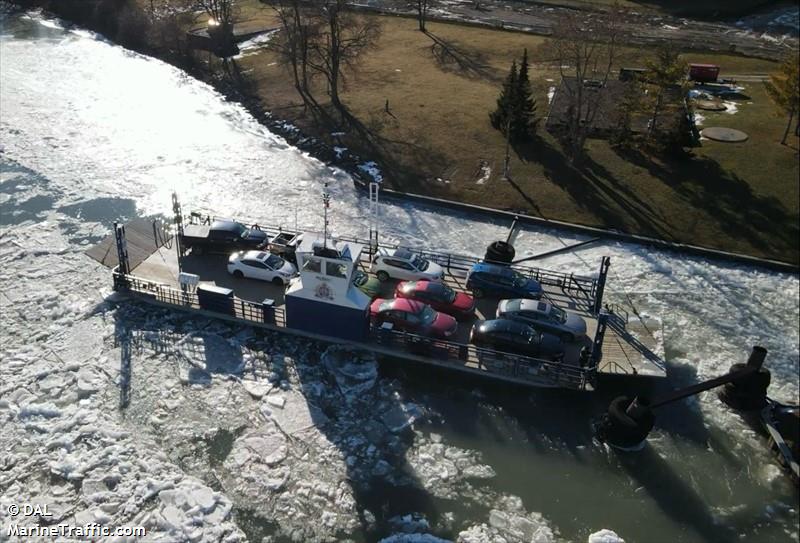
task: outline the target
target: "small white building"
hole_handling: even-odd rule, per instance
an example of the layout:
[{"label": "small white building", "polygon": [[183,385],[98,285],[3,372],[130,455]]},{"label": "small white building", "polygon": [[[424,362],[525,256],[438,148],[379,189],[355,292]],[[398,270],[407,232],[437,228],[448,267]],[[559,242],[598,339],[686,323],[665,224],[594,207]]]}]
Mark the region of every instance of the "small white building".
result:
[{"label": "small white building", "polygon": [[353,274],[359,262],[363,246],[356,243],[329,240],[325,243],[322,233],[306,232],[295,252],[300,277],[291,283],[286,293],[286,323],[288,327],[328,336],[359,341],[366,339],[369,326],[369,297],[352,284]]}]

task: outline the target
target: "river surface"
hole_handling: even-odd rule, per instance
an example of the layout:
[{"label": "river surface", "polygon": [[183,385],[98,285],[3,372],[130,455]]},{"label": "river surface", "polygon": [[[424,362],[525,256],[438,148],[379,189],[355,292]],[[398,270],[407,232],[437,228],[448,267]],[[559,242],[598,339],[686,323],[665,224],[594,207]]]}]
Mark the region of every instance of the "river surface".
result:
[{"label": "river surface", "polygon": [[[111,302],[109,273],[82,253],[105,236],[114,220],[170,211],[170,193],[177,189],[185,208],[310,227],[321,225],[321,183],[331,183],[333,230],[363,236],[369,221],[367,201],[347,176],[294,149],[206,85],[161,62],[122,49],[93,34],[35,14],[3,16],[0,41],[0,425],[0,507],[13,502],[45,503],[64,522],[147,526],[149,541],[483,541],[797,542],[798,493],[778,469],[756,429],[709,393],[663,408],[644,451],[622,454],[593,441],[589,423],[619,391],[612,385],[597,394],[524,390],[389,361],[384,364],[322,345],[144,306]],[[745,360],[752,344],[767,346],[773,398],[798,401],[798,277],[609,242],[542,261],[542,267],[594,275],[604,254],[612,257],[608,300],[632,301],[642,314],[662,318],[671,387],[724,373],[731,364]],[[506,236],[508,224],[486,222],[440,210],[384,202],[379,226],[384,239],[456,252],[479,255],[489,242]],[[532,254],[583,238],[560,231],[528,229],[517,240],[518,254]]]}]

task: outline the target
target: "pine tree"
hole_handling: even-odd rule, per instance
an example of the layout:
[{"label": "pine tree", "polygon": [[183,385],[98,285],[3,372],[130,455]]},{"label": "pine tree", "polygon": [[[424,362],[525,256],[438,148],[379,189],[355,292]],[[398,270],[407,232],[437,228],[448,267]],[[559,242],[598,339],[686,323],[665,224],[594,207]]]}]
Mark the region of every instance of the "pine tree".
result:
[{"label": "pine tree", "polygon": [[536,101],[532,92],[528,73],[529,67],[527,50],[525,48],[520,66],[517,82],[516,103],[513,108],[514,113],[511,125],[511,136],[514,141],[523,141],[528,140],[534,137],[539,120],[536,115]]},{"label": "pine tree", "polygon": [[497,100],[497,108],[490,115],[490,120],[493,127],[499,130],[508,137],[506,132],[509,125],[513,120],[515,105],[517,103],[518,79],[518,73],[516,61],[513,61],[510,72],[503,85],[500,95]]}]

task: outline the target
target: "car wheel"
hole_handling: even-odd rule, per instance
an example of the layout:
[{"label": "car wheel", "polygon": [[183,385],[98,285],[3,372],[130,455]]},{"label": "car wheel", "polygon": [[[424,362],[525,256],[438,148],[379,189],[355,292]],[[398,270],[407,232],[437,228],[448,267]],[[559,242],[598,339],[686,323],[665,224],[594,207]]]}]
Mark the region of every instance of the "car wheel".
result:
[{"label": "car wheel", "polygon": [[376,275],[378,279],[382,282],[388,281],[390,277],[388,273],[384,271],[378,271]]},{"label": "car wheel", "polygon": [[233,276],[238,279],[240,279],[244,278],[244,275],[242,271],[238,270],[234,270],[233,272]]},{"label": "car wheel", "polygon": [[478,288],[474,289],[473,289],[472,293],[475,298],[483,298],[485,294],[483,290]]},{"label": "car wheel", "polygon": [[279,286],[283,286],[284,284],[283,280],[279,277],[274,277],[271,282],[276,285]]}]

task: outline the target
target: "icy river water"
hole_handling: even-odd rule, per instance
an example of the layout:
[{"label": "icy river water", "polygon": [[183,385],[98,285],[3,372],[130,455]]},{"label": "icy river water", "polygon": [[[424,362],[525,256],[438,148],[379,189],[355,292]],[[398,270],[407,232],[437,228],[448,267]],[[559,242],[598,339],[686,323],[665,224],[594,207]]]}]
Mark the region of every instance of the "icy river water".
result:
[{"label": "icy river water", "polygon": [[[47,503],[58,521],[148,527],[147,541],[432,541],[497,542],[604,541],[650,542],[797,541],[798,493],[774,464],[761,436],[711,392],[664,409],[644,451],[622,455],[592,440],[590,421],[619,390],[585,394],[515,389],[389,361],[382,364],[317,344],[143,306],[108,302],[110,276],[82,252],[107,234],[113,220],[170,211],[170,192],[177,189],[185,207],[290,224],[320,225],[320,185],[331,183],[334,230],[364,235],[369,204],[346,175],[295,150],[208,87],[166,64],[125,50],[89,33],[37,15],[3,16],[0,42],[0,430],[0,541],[7,541],[5,507],[12,502]],[[611,256],[610,301],[630,298],[642,312],[662,318],[671,387],[714,376],[745,359],[753,344],[767,346],[773,398],[798,401],[798,277],[612,243],[605,243],[541,262],[545,268],[595,274],[602,255]],[[509,227],[415,206],[389,203],[382,206],[381,229],[383,237],[454,252],[480,254],[489,242],[504,236]],[[518,236],[518,254],[560,247],[580,236],[532,229]]]}]

